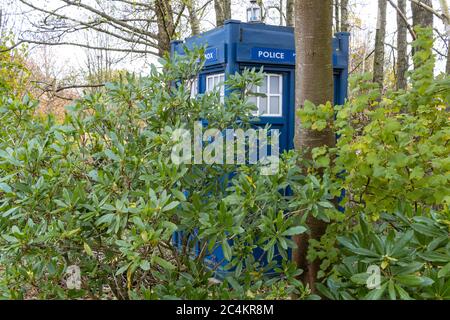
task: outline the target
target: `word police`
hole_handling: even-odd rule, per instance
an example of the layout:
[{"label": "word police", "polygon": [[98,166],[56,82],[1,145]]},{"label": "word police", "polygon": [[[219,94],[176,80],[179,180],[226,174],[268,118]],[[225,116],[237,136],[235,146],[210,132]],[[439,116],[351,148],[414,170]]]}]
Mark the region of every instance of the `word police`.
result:
[{"label": "word police", "polygon": [[258,58],[275,59],[284,60],[285,58],[285,54],[284,52],[274,51],[270,51],[258,50]]}]

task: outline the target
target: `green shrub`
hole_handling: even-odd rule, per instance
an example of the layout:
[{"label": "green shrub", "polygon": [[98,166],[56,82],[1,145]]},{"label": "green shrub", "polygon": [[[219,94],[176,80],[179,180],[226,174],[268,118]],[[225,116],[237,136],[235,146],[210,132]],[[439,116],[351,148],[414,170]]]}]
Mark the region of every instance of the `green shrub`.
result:
[{"label": "green shrub", "polygon": [[[283,190],[295,180],[301,180],[294,153],[287,154],[281,161],[278,175],[260,176],[260,166],[174,164],[170,160],[173,144],[172,134],[178,128],[191,128],[196,120],[206,119],[210,128],[248,128],[252,106],[245,97],[247,88],[261,80],[261,74],[249,71],[229,77],[226,84],[234,92],[224,101],[232,107],[224,108],[217,93],[204,94],[194,99],[190,97],[190,84],[203,65],[198,62],[202,50],[162,62],[162,70],[153,69],[148,77],[140,78],[130,75],[118,82],[108,84],[103,92],[86,96],[70,107],[65,122],[57,125],[51,116],[45,119],[33,116],[37,104],[27,98],[21,101],[3,97],[0,108],[0,268],[0,295],[4,298],[88,298],[147,299],[170,298],[204,299],[209,298],[285,298],[294,293],[305,298],[315,297],[294,277],[300,273],[287,258],[287,250],[294,245],[289,237],[307,230],[299,225],[297,215],[290,214],[289,198]],[[219,264],[205,266],[204,259],[207,253],[221,247],[228,262],[226,267],[227,275],[222,284],[210,280]],[[68,290],[65,281],[67,268],[73,264],[81,269],[82,288]],[[275,260],[280,254],[285,260],[277,270],[277,276],[270,277],[265,273],[276,265]],[[181,245],[178,249],[172,240],[174,232],[182,232]],[[253,257],[253,250],[259,246],[264,252],[260,260]]]},{"label": "green shrub", "polygon": [[[419,30],[419,39],[414,44],[422,49],[414,56],[415,64],[419,66],[411,75],[411,88],[407,91],[389,93],[382,97],[375,85],[364,76],[357,78],[353,85],[354,89],[348,102],[338,109],[334,125],[339,137],[336,148],[331,150],[316,150],[316,163],[321,164],[320,158],[336,158],[330,172],[338,177],[337,186],[333,194],[338,195],[342,187],[346,191],[346,197],[341,203],[345,208],[345,215],[333,220],[321,241],[312,241],[313,248],[309,254],[311,259],[318,257],[323,259],[321,276],[323,284],[319,284],[318,288],[326,297],[334,299],[450,299],[450,243],[449,239],[450,221],[449,203],[450,199],[450,132],[448,108],[450,100],[450,76],[433,76],[434,62],[430,30]],[[371,274],[368,269],[371,265],[379,267],[381,275],[380,290],[367,289],[366,282]]]}]

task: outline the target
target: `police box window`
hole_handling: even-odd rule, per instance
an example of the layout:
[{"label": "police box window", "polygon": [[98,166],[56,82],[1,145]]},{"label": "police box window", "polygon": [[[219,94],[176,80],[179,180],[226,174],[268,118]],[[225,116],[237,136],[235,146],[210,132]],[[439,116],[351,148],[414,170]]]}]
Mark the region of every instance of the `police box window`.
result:
[{"label": "police box window", "polygon": [[249,98],[249,101],[257,106],[257,111],[253,114],[256,116],[282,116],[282,76],[277,74],[264,74],[263,82],[261,86],[251,88],[250,91],[258,93],[265,94],[265,97],[255,96]]},{"label": "police box window", "polygon": [[196,98],[198,93],[198,79],[197,77],[193,79],[192,79],[187,82],[187,85],[190,86],[190,97],[192,98]]},{"label": "police box window", "polygon": [[225,101],[224,100],[224,96],[225,92],[224,87],[225,76],[224,73],[219,73],[217,74],[212,74],[207,76],[206,79],[206,88],[205,92],[211,92],[216,90],[219,91],[221,102]]}]

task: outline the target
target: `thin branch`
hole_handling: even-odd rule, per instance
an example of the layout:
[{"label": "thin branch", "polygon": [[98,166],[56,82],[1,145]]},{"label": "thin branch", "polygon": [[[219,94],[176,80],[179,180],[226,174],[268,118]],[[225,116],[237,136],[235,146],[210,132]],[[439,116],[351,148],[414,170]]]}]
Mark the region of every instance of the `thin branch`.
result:
[{"label": "thin branch", "polygon": [[[19,0],[23,3],[31,8],[49,15],[77,23],[86,26],[86,27],[96,31],[101,32],[122,40],[128,42],[136,43],[144,45],[148,45],[156,48],[157,46],[148,41],[142,42],[136,40],[130,39],[118,34],[111,31],[100,28],[96,26],[104,23],[111,25],[108,21],[101,21],[89,23],[76,19],[67,16],[62,14],[56,13],[56,11],[50,11],[36,6],[24,0]],[[112,25],[114,27],[125,32],[131,32],[125,29],[116,26]],[[142,37],[138,37],[144,40]]]},{"label": "thin branch", "polygon": [[59,87],[55,90],[50,90],[48,91],[60,92],[64,90],[74,89],[91,88],[97,88],[104,87],[105,84],[87,84],[85,85],[71,85]]},{"label": "thin branch", "polygon": [[137,28],[126,23],[122,22],[118,19],[113,17],[114,16],[109,15],[79,1],[61,0],[62,1],[70,5],[77,6],[85,9],[92,12],[105,19],[125,28],[135,32],[138,34],[143,34],[150,37],[151,38],[156,40],[159,38],[154,34]]},{"label": "thin branch", "polygon": [[394,7],[398,14],[402,19],[405,23],[414,41],[415,40],[417,39],[417,36],[413,29],[413,28],[408,22],[408,20],[404,13],[400,10],[400,9],[392,0],[388,0],[392,7]]},{"label": "thin branch", "polygon": [[374,48],[369,54],[365,57],[348,73],[351,74],[357,70],[364,62],[365,61],[368,59],[374,54],[375,50]]},{"label": "thin branch", "polygon": [[23,43],[25,42],[23,41],[19,41],[12,46],[5,49],[0,50],[0,54],[1,53],[13,50],[14,49]]},{"label": "thin branch", "polygon": [[62,42],[54,43],[42,41],[38,41],[26,39],[20,39],[19,42],[23,43],[27,43],[39,45],[47,45],[52,46],[65,45],[83,47],[88,49],[97,50],[102,50],[111,51],[131,53],[150,54],[156,54],[156,52],[152,51],[135,49],[131,48],[130,49],[120,48],[114,48],[102,47],[92,46],[85,44],[69,42]]},{"label": "thin branch", "polygon": [[424,3],[419,0],[409,0],[412,2],[418,5],[427,10],[441,19],[445,19],[445,14],[441,14],[435,10],[431,7]]}]

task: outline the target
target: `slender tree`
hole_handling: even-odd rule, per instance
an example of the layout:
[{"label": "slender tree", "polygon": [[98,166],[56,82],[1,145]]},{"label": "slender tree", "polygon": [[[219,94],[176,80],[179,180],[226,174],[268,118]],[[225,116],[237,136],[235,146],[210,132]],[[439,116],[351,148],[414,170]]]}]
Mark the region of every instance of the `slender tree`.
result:
[{"label": "slender tree", "polygon": [[334,0],[334,10],[335,26],[335,30],[336,32],[340,32],[341,26],[340,14],[341,10],[341,5],[340,0]]},{"label": "slender tree", "polygon": [[295,0],[287,0],[286,3],[286,25],[289,26],[294,26],[294,6]]},{"label": "slender tree", "polygon": [[[306,100],[316,104],[322,104],[333,100],[333,72],[331,60],[332,54],[332,33],[333,7],[332,0],[295,0],[295,35],[297,56],[296,71],[296,108],[302,108]],[[308,243],[309,239],[319,239],[326,230],[327,224],[308,215],[307,222],[311,232],[294,238],[298,248],[293,253],[293,258],[299,268],[303,269],[302,280],[313,288],[320,266],[320,260],[308,262],[307,257]],[[310,150],[317,146],[335,146],[335,135],[330,128],[320,132],[305,128],[301,124],[300,119],[296,118],[295,148],[299,150]]]},{"label": "slender tree", "polygon": [[191,33],[192,35],[196,35],[200,33],[200,23],[197,12],[197,0],[187,0],[186,2],[186,6],[188,10],[189,16],[189,22],[191,29]]},{"label": "slender tree", "polygon": [[413,18],[413,25],[414,27],[418,26],[425,27],[433,27],[433,12],[429,10],[426,7],[422,6],[424,5],[428,7],[433,8],[432,0],[419,0],[423,5],[421,5],[414,1],[411,2],[411,6]]},{"label": "slender tree", "polygon": [[341,0],[341,6],[340,4],[341,10],[341,28],[340,28],[342,32],[349,32],[349,16],[348,11],[349,1],[347,0]]},{"label": "slender tree", "polygon": [[223,25],[225,20],[231,19],[231,0],[214,0],[214,5],[216,17],[216,26],[220,26]]},{"label": "slender tree", "polygon": [[175,26],[173,18],[173,10],[171,0],[155,0],[155,11],[157,19],[158,31],[157,36],[158,40],[158,44],[159,56],[162,56],[170,50],[170,42],[175,33]]},{"label": "slender tree", "polygon": [[404,19],[406,12],[406,0],[398,0],[397,3],[398,10],[397,17],[397,69],[396,67],[397,76],[396,89],[407,89],[407,80],[406,73],[408,69],[408,64],[407,41],[407,23]]},{"label": "slender tree", "polygon": [[442,16],[446,30],[447,41],[448,51],[447,56],[446,73],[450,75],[450,15],[447,0],[440,0],[440,3],[442,12]]},{"label": "slender tree", "polygon": [[376,30],[375,49],[374,61],[373,74],[373,81],[379,84],[381,88],[383,87],[384,77],[384,69],[385,47],[386,21],[387,0],[378,0],[378,14]]},{"label": "slender tree", "polygon": [[[420,27],[433,28],[433,14],[432,10],[433,6],[432,4],[432,0],[422,0],[418,1],[411,1],[411,5],[413,21],[413,28]],[[414,68],[418,67],[415,64]],[[431,10],[427,9],[431,7]],[[414,50],[413,53],[414,55]]]}]

